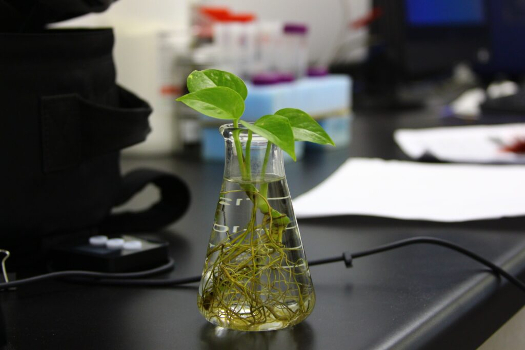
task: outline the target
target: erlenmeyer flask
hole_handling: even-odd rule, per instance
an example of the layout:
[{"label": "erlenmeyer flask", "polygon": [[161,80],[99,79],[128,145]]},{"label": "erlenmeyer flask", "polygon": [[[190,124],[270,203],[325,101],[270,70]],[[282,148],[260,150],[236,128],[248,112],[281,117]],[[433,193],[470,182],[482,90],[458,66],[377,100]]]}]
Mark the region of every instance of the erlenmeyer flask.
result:
[{"label": "erlenmeyer flask", "polygon": [[222,126],[219,130],[225,139],[226,151],[224,177],[208,248],[198,296],[198,306],[200,311],[210,323],[223,327],[245,331],[263,331],[280,329],[294,325],[302,321],[312,312],[315,302],[314,290],[298,227],[294,213],[285,175],[282,151],[265,139],[242,128],[234,128],[231,124]]}]

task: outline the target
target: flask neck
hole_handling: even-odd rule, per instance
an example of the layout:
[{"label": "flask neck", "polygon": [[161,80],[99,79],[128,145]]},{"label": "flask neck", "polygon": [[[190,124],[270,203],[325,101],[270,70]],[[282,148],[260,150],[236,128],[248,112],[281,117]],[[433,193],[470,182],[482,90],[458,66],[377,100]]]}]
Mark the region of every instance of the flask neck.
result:
[{"label": "flask neck", "polygon": [[233,127],[233,123],[221,126],[220,131],[225,141],[225,159],[224,178],[232,180],[253,181],[263,181],[272,179],[285,177],[283,157],[281,149],[259,135],[252,132],[241,126],[237,128]]}]

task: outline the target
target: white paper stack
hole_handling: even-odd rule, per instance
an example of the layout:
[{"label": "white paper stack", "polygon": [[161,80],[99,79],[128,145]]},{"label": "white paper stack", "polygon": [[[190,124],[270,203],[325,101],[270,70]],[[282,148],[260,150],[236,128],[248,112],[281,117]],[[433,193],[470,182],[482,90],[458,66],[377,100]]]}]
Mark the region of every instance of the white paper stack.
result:
[{"label": "white paper stack", "polygon": [[472,126],[446,127],[416,130],[402,129],[396,131],[394,135],[395,140],[404,152],[413,159],[418,159],[425,154],[433,156],[440,160],[444,161],[470,163],[504,163],[525,164],[525,156],[501,151],[505,145],[510,145],[518,139],[525,139],[525,124],[511,124],[488,126]]},{"label": "white paper stack", "polygon": [[397,161],[386,161],[378,159],[348,159],[334,174],[333,174],[317,187],[295,199],[293,203],[297,218],[349,215],[368,215],[402,219],[425,220],[447,222],[454,222],[525,215],[525,166],[517,165],[477,165],[431,164]]}]

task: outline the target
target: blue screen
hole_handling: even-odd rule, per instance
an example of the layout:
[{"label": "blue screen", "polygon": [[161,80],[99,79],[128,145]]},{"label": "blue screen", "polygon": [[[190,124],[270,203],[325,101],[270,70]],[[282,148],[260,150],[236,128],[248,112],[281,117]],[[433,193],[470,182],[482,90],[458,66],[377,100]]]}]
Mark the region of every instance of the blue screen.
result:
[{"label": "blue screen", "polygon": [[472,25],[483,24],[485,21],[484,0],[406,0],[408,19],[409,25],[423,26],[456,25]]}]

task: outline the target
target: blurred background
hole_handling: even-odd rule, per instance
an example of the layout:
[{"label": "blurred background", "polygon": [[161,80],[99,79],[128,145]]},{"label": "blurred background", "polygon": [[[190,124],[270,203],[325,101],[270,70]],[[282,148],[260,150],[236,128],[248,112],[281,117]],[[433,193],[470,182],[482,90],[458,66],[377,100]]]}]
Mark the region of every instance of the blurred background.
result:
[{"label": "blurred background", "polygon": [[[243,1],[237,0],[181,1],[159,0],[147,3],[139,0],[120,0],[103,14],[86,16],[62,23],[56,26],[113,26],[117,34],[115,53],[119,82],[146,98],[155,109],[151,119],[153,131],[147,142],[125,151],[129,155],[164,155],[196,149],[207,160],[222,160],[222,140],[216,132],[217,124],[174,102],[175,98],[185,93],[185,78],[194,69],[216,68],[232,71],[249,83],[250,94],[244,118],[250,120],[284,107],[302,108],[314,116],[333,137],[339,147],[345,147],[350,143],[352,119],[362,111],[411,111],[431,106],[439,118],[451,117],[474,121],[482,115],[522,115],[525,109],[519,90],[525,70],[525,0],[440,0],[335,0]],[[299,157],[310,151],[298,144]]]}]

